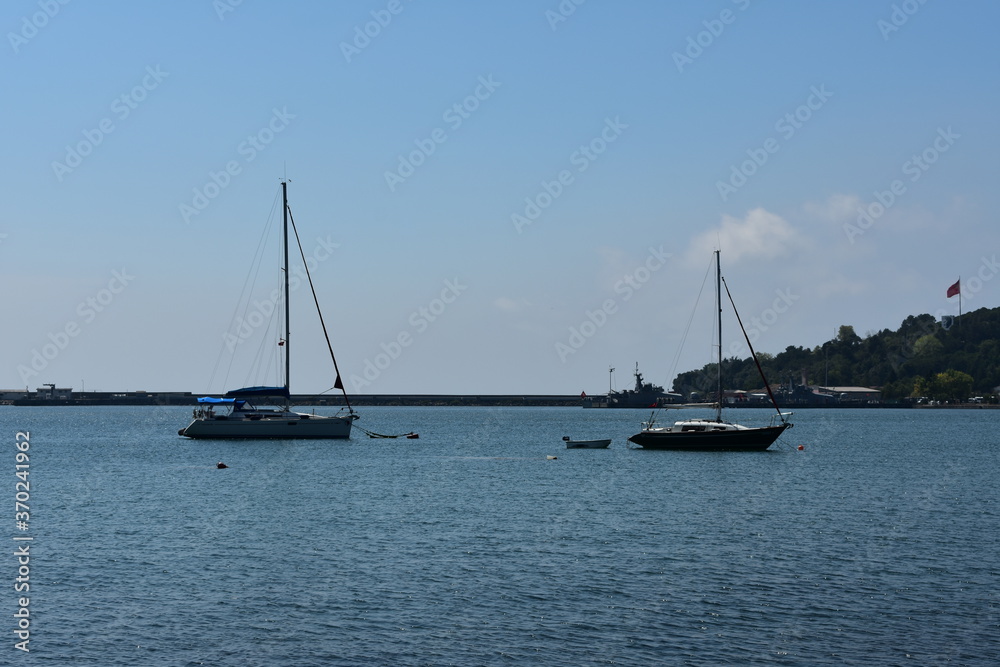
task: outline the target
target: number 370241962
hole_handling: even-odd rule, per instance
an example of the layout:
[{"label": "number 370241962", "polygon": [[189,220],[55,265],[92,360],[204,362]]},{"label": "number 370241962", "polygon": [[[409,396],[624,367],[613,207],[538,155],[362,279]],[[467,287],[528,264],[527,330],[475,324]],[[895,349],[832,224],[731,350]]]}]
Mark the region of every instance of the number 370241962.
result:
[{"label": "number 370241962", "polygon": [[15,475],[19,480],[15,485],[15,520],[18,530],[28,530],[28,523],[30,519],[30,503],[29,462],[30,434],[26,432],[18,432],[15,437],[16,452],[15,457]]}]

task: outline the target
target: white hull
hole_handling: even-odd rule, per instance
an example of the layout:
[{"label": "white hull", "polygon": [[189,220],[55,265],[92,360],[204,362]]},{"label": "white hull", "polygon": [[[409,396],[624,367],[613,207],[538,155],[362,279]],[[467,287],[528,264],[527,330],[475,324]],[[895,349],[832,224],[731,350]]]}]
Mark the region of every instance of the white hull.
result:
[{"label": "white hull", "polygon": [[180,435],[193,438],[214,439],[240,438],[247,439],[349,439],[353,417],[331,417],[310,415],[298,413],[281,413],[257,417],[253,415],[247,416],[229,416],[206,418],[196,418],[185,428],[179,431]]}]

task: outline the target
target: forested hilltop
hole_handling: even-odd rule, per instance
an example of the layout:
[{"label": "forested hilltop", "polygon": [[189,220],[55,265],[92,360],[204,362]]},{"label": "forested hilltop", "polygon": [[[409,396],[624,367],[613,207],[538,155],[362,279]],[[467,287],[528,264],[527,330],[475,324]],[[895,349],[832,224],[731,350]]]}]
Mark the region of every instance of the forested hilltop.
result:
[{"label": "forested hilltop", "polygon": [[[947,330],[934,316],[927,314],[907,317],[896,332],[886,329],[862,339],[849,324],[841,326],[836,338],[811,349],[793,346],[776,355],[758,351],[758,357],[772,388],[801,385],[804,374],[807,386],[855,386],[881,388],[883,401],[922,397],[945,401],[963,401],[972,396],[990,396],[1000,384],[1000,308],[983,308],[955,318]],[[739,359],[723,359],[724,389],[754,390],[764,386],[751,358]],[[687,397],[691,392],[714,393],[717,364],[709,364],[701,369],[679,374],[674,382],[674,391]]]}]

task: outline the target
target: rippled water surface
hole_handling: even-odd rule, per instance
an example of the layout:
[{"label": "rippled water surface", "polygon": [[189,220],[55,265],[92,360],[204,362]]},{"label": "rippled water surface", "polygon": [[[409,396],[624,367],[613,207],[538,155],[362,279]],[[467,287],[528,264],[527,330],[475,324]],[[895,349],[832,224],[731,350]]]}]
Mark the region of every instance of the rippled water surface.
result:
[{"label": "rippled water surface", "polygon": [[[31,653],[16,651],[9,621],[0,664],[121,665],[330,665],[849,664],[986,665],[1000,662],[1000,505],[1000,411],[847,410],[800,411],[791,430],[769,452],[713,454],[632,450],[625,442],[648,412],[564,408],[362,408],[362,426],[380,432],[419,431],[420,440],[374,440],[357,431],[350,442],[192,442],[175,434],[190,418],[190,408],[0,408],[7,426],[9,538],[14,537],[14,432],[31,430]],[[562,436],[615,438],[608,450],[565,450]],[[7,555],[3,609],[16,610],[16,557]],[[728,414],[749,424],[768,419],[764,411]]]}]

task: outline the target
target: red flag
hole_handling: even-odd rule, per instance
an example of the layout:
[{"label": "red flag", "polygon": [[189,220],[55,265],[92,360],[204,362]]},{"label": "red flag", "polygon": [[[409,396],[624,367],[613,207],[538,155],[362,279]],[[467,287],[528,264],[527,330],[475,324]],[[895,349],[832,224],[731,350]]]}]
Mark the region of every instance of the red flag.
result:
[{"label": "red flag", "polygon": [[956,295],[960,294],[960,280],[948,288],[947,293],[947,298],[950,298]]},{"label": "red flag", "polygon": [[344,388],[343,384],[342,383],[341,378],[338,373],[335,381],[334,388],[343,390]]}]

